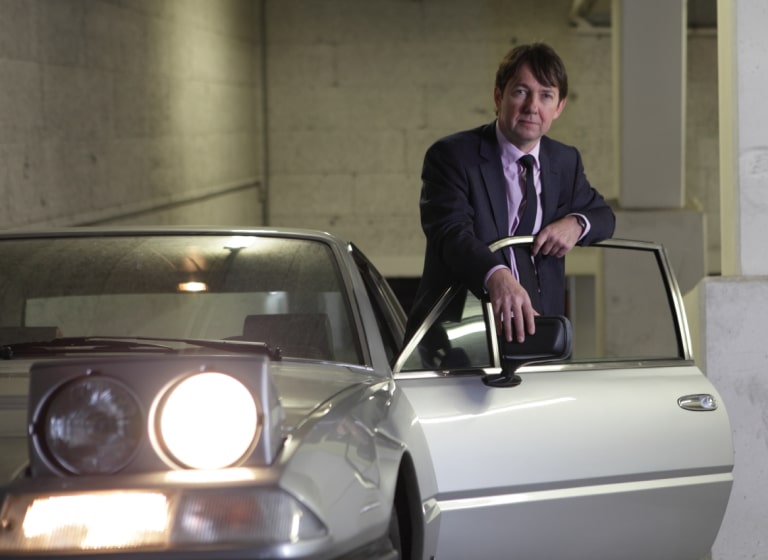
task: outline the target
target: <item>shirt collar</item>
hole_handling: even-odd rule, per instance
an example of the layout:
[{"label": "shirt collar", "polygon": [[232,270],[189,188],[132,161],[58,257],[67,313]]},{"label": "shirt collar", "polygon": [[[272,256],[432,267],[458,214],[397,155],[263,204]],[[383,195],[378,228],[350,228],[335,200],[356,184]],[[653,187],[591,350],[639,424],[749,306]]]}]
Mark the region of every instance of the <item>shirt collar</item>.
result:
[{"label": "shirt collar", "polygon": [[[501,159],[503,167],[508,167],[516,163],[518,159],[527,154],[506,139],[506,138],[500,130],[497,119],[495,127],[496,136],[501,152]],[[536,161],[536,166],[539,166],[539,161],[540,141],[535,146],[528,154],[532,155]]]}]

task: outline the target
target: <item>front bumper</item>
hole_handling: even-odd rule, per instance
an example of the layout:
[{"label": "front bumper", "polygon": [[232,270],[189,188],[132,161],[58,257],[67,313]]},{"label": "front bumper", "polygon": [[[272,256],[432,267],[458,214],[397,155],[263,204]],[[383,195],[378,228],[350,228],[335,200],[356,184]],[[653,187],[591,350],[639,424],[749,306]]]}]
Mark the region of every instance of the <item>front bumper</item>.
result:
[{"label": "front bumper", "polygon": [[28,481],[17,487],[13,485],[5,490],[0,508],[0,557],[44,557],[113,558],[128,553],[162,554],[163,559],[178,553],[185,557],[248,558],[297,558],[322,556],[330,541],[327,528],[319,518],[296,498],[276,485],[258,485],[240,480],[191,484],[127,485],[122,488],[101,488],[85,489],[79,479],[77,489],[69,488],[65,480],[56,488],[39,489]]}]

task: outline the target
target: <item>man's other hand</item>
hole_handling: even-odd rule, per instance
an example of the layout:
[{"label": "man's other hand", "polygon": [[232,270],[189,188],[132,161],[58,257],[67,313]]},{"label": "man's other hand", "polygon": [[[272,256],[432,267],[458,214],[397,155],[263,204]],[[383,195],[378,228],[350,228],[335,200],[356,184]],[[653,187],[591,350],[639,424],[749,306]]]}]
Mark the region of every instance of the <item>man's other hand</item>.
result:
[{"label": "man's other hand", "polygon": [[534,317],[538,314],[532,306],[530,298],[526,290],[514,277],[511,271],[506,268],[500,268],[491,274],[486,285],[493,311],[496,327],[498,334],[503,334],[507,341],[512,341],[513,327],[513,321],[517,342],[523,342],[526,334],[535,335],[535,326]]},{"label": "man's other hand", "polygon": [[532,247],[532,252],[534,257],[540,253],[544,255],[556,257],[563,257],[574,247],[579,240],[583,231],[576,217],[572,215],[569,215],[544,227],[535,237]]}]

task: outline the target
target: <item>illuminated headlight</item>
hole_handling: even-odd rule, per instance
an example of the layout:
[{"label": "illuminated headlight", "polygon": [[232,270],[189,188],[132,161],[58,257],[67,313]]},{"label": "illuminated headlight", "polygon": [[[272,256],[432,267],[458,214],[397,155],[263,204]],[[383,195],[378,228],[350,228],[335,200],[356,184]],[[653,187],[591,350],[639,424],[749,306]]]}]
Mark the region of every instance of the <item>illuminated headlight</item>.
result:
[{"label": "illuminated headlight", "polygon": [[230,467],[239,463],[256,445],[260,429],[258,409],[250,390],[238,380],[224,373],[206,372],[188,377],[172,387],[158,404],[154,423],[156,431],[157,441],[173,462],[184,467],[198,469],[214,469]]},{"label": "illuminated headlight", "polygon": [[64,385],[53,394],[36,425],[36,431],[42,430],[42,440],[48,455],[61,468],[73,474],[105,474],[114,473],[124,468],[133,457],[140,443],[144,428],[144,415],[138,401],[131,391],[119,382],[108,377],[90,376],[76,379]]}]

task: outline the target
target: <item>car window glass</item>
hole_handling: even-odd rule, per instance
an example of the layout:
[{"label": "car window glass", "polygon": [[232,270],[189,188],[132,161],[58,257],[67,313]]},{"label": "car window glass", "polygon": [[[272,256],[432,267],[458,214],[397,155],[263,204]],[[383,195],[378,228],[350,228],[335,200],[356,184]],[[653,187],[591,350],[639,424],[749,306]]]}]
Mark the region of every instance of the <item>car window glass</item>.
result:
[{"label": "car window glass", "polygon": [[[617,247],[608,246],[576,247],[566,258],[565,316],[572,322],[573,352],[569,363],[682,359],[684,355],[672,290],[661,263],[659,251],[653,246],[628,246]],[[444,310],[437,321],[428,329],[417,347],[403,361],[402,371],[484,368],[491,366],[490,337],[495,336],[486,326],[480,301],[464,289]]]},{"label": "car window glass", "polygon": [[654,359],[681,358],[679,336],[669,292],[656,252],[625,248],[589,247],[576,249],[566,259],[567,280],[566,313],[573,325],[574,343],[573,360]]},{"label": "car window glass", "polygon": [[418,346],[408,357],[401,371],[410,371],[426,369],[438,369],[445,370],[486,368],[491,366],[491,357],[487,329],[481,301],[467,290],[457,290],[451,302],[423,337]]},{"label": "car window glass", "polygon": [[47,328],[57,336],[133,336],[244,340],[266,342],[283,350],[283,356],[363,363],[346,290],[333,252],[327,244],[316,240],[273,237],[216,235],[200,236],[130,236],[66,238],[5,241],[0,248],[6,273],[0,273],[0,344],[42,339],[34,329]]}]

